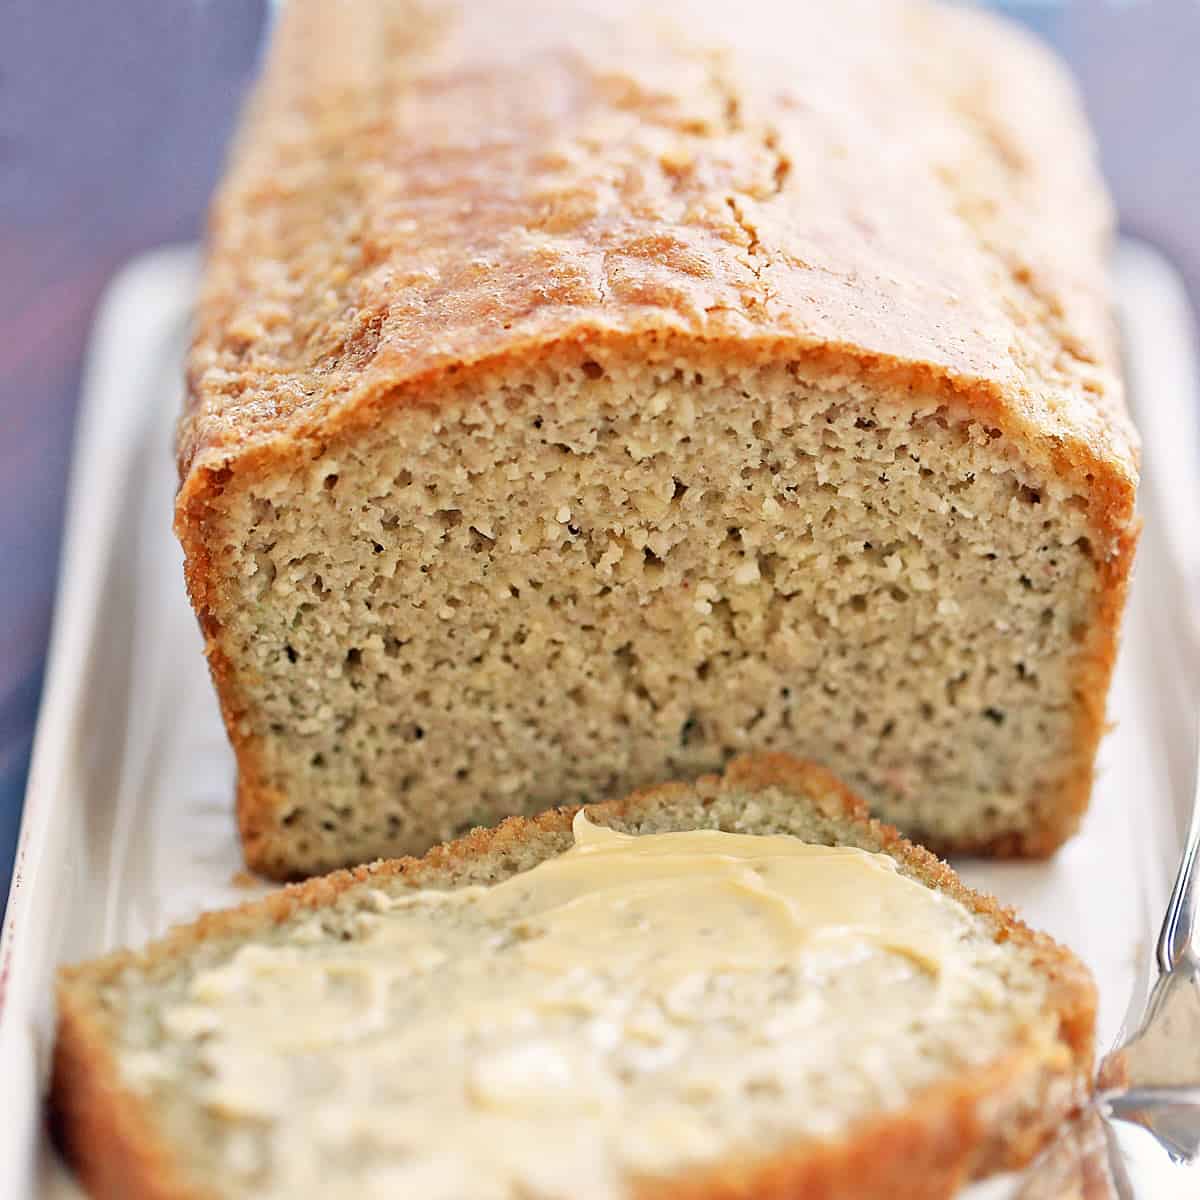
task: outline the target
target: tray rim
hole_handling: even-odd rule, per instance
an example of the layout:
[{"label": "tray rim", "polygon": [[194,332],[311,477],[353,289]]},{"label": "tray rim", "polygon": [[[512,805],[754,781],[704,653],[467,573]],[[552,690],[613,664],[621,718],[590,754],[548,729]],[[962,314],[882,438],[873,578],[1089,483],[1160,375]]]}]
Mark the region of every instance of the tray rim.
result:
[{"label": "tray rim", "polygon": [[[100,612],[92,602],[103,579],[116,536],[116,523],[127,469],[138,455],[147,416],[131,405],[102,409],[98,398],[111,394],[112,381],[126,371],[131,346],[152,355],[165,339],[179,312],[178,291],[181,274],[198,272],[199,250],[190,245],[164,247],[134,258],[114,275],[100,300],[86,350],[65,507],[67,515],[59,564],[42,696],[40,700],[15,858],[0,941],[0,1068],[7,1120],[0,1123],[0,1196],[32,1196],[39,1150],[38,1125],[48,1062],[38,1062],[36,1028],[38,957],[56,959],[68,905],[47,900],[49,911],[40,911],[39,894],[62,895],[62,889],[39,887],[56,865],[54,851],[61,846],[66,815],[54,801],[61,792],[70,734],[82,717],[84,664],[96,632]],[[147,297],[160,299],[155,319],[144,321]]]}]

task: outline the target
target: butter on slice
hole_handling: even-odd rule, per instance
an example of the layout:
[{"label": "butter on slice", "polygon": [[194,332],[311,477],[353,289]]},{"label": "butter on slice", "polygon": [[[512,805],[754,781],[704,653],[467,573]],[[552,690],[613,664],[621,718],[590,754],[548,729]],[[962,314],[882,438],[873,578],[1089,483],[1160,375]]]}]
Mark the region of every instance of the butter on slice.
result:
[{"label": "butter on slice", "polygon": [[[880,1064],[879,1079],[864,1067],[844,1085],[853,1103],[891,1104],[899,1085],[881,1048],[905,1047],[904,1023],[966,1010],[987,1021],[989,973],[979,965],[991,950],[959,902],[906,876],[887,854],[805,843],[797,838],[697,830],[632,836],[595,824],[579,812],[570,849],[498,884],[449,890],[371,891],[343,910],[308,919],[201,971],[161,1021],[173,1039],[190,1046],[207,1072],[201,1102],[222,1121],[253,1125],[271,1162],[284,1165],[274,1197],[306,1187],[327,1152],[360,1160],[364,1176],[418,1187],[429,1200],[461,1200],[463,1179],[492,1181],[497,1198],[521,1192],[604,1200],[621,1194],[621,1170],[650,1171],[703,1160],[748,1135],[756,1096],[769,1095],[782,1111],[800,1114],[813,1077],[832,1078],[848,1053]],[[145,1062],[125,1065],[151,1089],[157,1079]]]},{"label": "butter on slice", "polygon": [[580,963],[623,974],[629,969],[675,979],[698,972],[757,969],[790,960],[806,945],[869,944],[904,955],[936,975],[953,948],[947,943],[958,923],[947,916],[961,907],[938,892],[902,875],[892,857],[851,847],[814,845],[789,836],[760,836],[701,830],[633,836],[593,824],[581,809],[574,821],[574,847],[484,892],[478,901],[481,911],[499,919],[520,917],[523,939],[519,951],[527,964],[558,973]]}]

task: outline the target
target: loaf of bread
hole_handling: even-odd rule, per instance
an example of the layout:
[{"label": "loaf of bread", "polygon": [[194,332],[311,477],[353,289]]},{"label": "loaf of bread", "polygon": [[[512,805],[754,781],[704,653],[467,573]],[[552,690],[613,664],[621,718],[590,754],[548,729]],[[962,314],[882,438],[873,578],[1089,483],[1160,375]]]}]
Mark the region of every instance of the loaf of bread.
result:
[{"label": "loaf of bread", "polygon": [[1134,538],[1135,442],[1124,411],[1103,275],[1109,213],[1073,95],[1053,61],[1023,36],[981,13],[895,1],[490,0],[486,3],[290,2],[215,206],[179,446],[178,535],[237,764],[240,824],[249,863],[280,877],[412,851],[502,816],[715,769],[746,748],[786,749],[820,760],[861,791],[876,812],[939,849],[1044,855],[1072,833],[1087,803]]},{"label": "loaf of bread", "polygon": [[790,1196],[829,1200],[930,1200],[951,1196],[966,1179],[1023,1163],[1087,1092],[1096,997],[1084,968],[1068,953],[960,883],[950,869],[879,824],[826,771],[775,755],[735,761],[725,777],[657,787],[618,802],[509,820],[425,855],[317,878],[235,911],[210,915],[139,954],[122,953],[61,975],[53,1102],[61,1138],[93,1196],[136,1200],[265,1199],[312,1195],[359,1200],[590,1200]]}]

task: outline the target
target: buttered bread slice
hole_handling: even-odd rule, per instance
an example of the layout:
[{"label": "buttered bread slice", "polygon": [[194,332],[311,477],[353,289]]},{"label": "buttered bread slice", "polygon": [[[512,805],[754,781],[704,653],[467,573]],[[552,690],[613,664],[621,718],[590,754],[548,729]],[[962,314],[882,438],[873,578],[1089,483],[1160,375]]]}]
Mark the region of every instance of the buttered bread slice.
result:
[{"label": "buttered bread slice", "polygon": [[411,1197],[427,1200],[613,1200],[619,1197],[944,1197],[969,1178],[1026,1160],[1054,1124],[1081,1102],[1090,1073],[1094,991],[1075,958],[960,883],[950,869],[866,816],[862,805],[824,771],[777,755],[738,760],[725,775],[638,793],[625,800],[509,821],[426,854],[328,876],[177,931],[139,955],[127,953],[63,972],[53,1099],[64,1143],[94,1195],[133,1197]]}]

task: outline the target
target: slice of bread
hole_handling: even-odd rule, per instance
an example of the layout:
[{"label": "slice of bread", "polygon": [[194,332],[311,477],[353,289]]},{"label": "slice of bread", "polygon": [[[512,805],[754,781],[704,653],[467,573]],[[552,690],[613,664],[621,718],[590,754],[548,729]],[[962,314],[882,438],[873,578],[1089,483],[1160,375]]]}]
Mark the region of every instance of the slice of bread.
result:
[{"label": "slice of bread", "polygon": [[[510,820],[425,854],[315,879],[234,911],[208,915],[148,948],[62,971],[52,1102],[61,1141],[94,1196],[149,1200],[317,1195],[462,1200],[640,1197],[947,1197],[969,1178],[1027,1161],[1056,1123],[1081,1103],[1090,1079],[1095,997],[1087,972],[1072,955],[959,881],[948,867],[868,817],[862,804],[826,771],[779,755],[739,759],[721,776],[667,785],[585,809],[590,823],[637,836],[702,829],[794,838],[890,856],[883,874],[933,914],[949,968],[933,971],[881,942],[823,959],[781,956],[761,969],[710,969],[649,996],[646,978],[670,979],[652,962],[624,980],[594,948],[606,940],[592,932],[546,976],[536,1022],[504,1007],[514,983],[532,970],[523,954],[546,930],[486,924],[478,912],[496,885],[555,859],[514,894],[523,915],[536,880],[553,877],[573,841],[571,808]],[[699,917],[690,936],[674,928],[663,961],[712,935]],[[749,918],[718,933],[734,955],[759,935]],[[470,994],[472,1023],[462,1023],[466,978],[486,985]],[[848,924],[860,897],[845,893]]]}]

